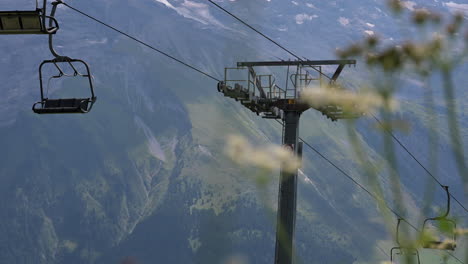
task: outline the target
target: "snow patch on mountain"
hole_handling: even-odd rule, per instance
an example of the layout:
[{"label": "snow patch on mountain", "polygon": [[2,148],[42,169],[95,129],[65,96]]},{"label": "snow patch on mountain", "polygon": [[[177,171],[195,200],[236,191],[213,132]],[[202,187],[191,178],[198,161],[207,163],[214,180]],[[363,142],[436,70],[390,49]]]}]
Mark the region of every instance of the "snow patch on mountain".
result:
[{"label": "snow patch on mountain", "polygon": [[346,26],[349,25],[350,22],[349,19],[348,19],[344,17],[340,17],[338,20],[338,21],[342,26]]},{"label": "snow patch on mountain", "polygon": [[412,11],[416,10],[415,9],[416,4],[417,5],[415,2],[411,1],[402,1],[402,3],[403,7],[404,7],[409,10]]},{"label": "snow patch on mountain", "polygon": [[443,6],[447,7],[451,12],[461,12],[466,14],[467,16],[468,14],[468,4],[461,4],[450,1],[451,2],[447,2],[443,3]]},{"label": "snow patch on mountain", "polygon": [[184,0],[182,3],[177,6],[173,5],[167,0],[153,0],[163,4],[167,7],[176,11],[180,15],[186,18],[194,20],[205,25],[213,25],[222,28],[226,29],[227,27],[225,26],[211,14],[209,10],[209,6],[206,4],[188,0]]},{"label": "snow patch on mountain", "polygon": [[160,144],[156,139],[152,131],[151,130],[144,122],[139,116],[135,115],[134,120],[137,126],[142,130],[146,137],[148,142],[148,149],[151,155],[160,160],[164,162],[166,162],[166,158],[164,153]]},{"label": "snow patch on mountain", "polygon": [[284,32],[288,30],[289,29],[285,26],[281,26],[276,29],[279,31]]},{"label": "snow patch on mountain", "polygon": [[[322,192],[322,189],[318,187],[314,181],[300,169],[298,171],[298,175],[300,179],[301,179],[306,183],[312,186],[318,195],[324,199],[325,200],[329,200],[329,199],[326,194]],[[336,210],[339,211],[332,202],[329,202],[329,205]]]},{"label": "snow patch on mountain", "polygon": [[211,152],[206,146],[198,145],[198,149],[200,152],[200,153],[205,155],[211,158],[213,157],[213,154]]},{"label": "snow patch on mountain", "polygon": [[91,45],[102,44],[106,44],[108,43],[108,39],[106,38],[104,38],[100,40],[87,40],[87,43]]},{"label": "snow patch on mountain", "polygon": [[295,16],[295,20],[297,24],[302,24],[306,21],[311,21],[313,19],[319,17],[316,15],[310,15],[303,13],[302,14],[298,14]]}]

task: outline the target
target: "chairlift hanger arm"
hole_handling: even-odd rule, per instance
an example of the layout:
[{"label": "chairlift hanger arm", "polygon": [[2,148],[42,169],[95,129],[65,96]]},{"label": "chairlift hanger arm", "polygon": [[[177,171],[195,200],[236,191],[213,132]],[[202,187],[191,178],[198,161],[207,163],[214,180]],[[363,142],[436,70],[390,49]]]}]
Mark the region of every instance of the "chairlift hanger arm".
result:
[{"label": "chairlift hanger arm", "polygon": [[399,238],[399,229],[402,219],[403,218],[398,218],[398,220],[396,230],[396,241],[399,247],[401,246]]},{"label": "chairlift hanger arm", "polygon": [[443,217],[444,218],[446,218],[450,212],[451,202],[451,198],[449,190],[448,191],[449,186],[443,186],[444,190],[445,189],[447,197],[447,210]]},{"label": "chairlift hanger arm", "polygon": [[393,258],[395,249],[396,250],[399,250],[400,253],[398,254],[407,254],[409,250],[410,251],[413,251],[417,258],[417,264],[421,264],[420,259],[419,252],[417,248],[410,247],[404,246],[406,245],[401,245],[400,238],[399,239],[400,226],[402,221],[407,221],[402,218],[399,217],[398,220],[396,230],[396,242],[398,246],[391,248],[390,253],[391,264],[392,263],[393,263],[394,258]]},{"label": "chairlift hanger arm", "polygon": [[446,219],[450,212],[451,203],[450,202],[451,199],[449,189],[448,191],[449,186],[443,186],[444,190],[446,191],[447,199],[446,209],[445,213],[439,216],[431,218],[426,219],[426,221],[425,222],[429,220],[439,220]]},{"label": "chairlift hanger arm", "polygon": [[[49,35],[49,48],[51,52],[57,59],[61,58],[62,61],[65,61],[70,58],[59,55],[55,50],[53,46],[53,35]],[[54,17],[57,10],[58,5],[64,3],[60,0],[57,0],[52,3],[53,6],[51,12],[51,16]],[[52,21],[49,21],[49,26],[52,26]]]}]

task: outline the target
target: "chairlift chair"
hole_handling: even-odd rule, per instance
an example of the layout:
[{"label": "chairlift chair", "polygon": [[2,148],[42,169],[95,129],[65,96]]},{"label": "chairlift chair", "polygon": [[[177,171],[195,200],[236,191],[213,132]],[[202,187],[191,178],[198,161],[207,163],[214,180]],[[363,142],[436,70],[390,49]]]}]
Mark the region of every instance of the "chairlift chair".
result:
[{"label": "chairlift chair", "polygon": [[396,238],[397,246],[390,249],[390,259],[392,264],[394,263],[394,256],[397,255],[402,255],[411,253],[415,256],[417,261],[416,264],[420,264],[421,263],[420,259],[419,252],[416,248],[402,246],[399,239],[399,229],[401,222],[404,219],[398,218],[398,220],[396,230]]},{"label": "chairlift chair", "polygon": [[[70,57],[58,55],[53,46],[53,35],[49,34],[49,49],[55,58],[51,60],[46,60],[42,62],[39,68],[40,91],[41,95],[41,101],[35,103],[32,108],[33,112],[40,114],[57,114],[88,113],[92,108],[96,100],[96,97],[94,92],[92,76],[88,64],[82,60],[69,58]],[[51,64],[58,70],[58,74],[49,78],[49,80],[65,77],[71,77],[76,78],[81,77],[87,79],[89,84],[90,96],[85,98],[64,98],[56,99],[48,98],[48,95],[44,93],[43,72],[43,65]],[[73,71],[73,74],[67,74],[60,66],[60,64],[68,64]],[[59,0],[52,3],[53,7],[51,13],[51,17],[55,14],[58,4],[62,4],[61,0]],[[79,72],[78,67],[75,66],[81,64],[84,68],[86,72],[84,74]]]},{"label": "chairlift chair", "polygon": [[429,222],[445,222],[449,223],[452,227],[452,235],[451,240],[447,241],[435,240],[423,241],[423,248],[434,249],[451,250],[455,250],[456,246],[456,239],[457,239],[455,230],[456,228],[456,222],[449,218],[448,217],[450,210],[450,194],[447,186],[443,186],[446,192],[447,196],[447,208],[444,214],[440,216],[426,219],[423,224],[423,232],[427,230]]},{"label": "chairlift chair", "polygon": [[[46,13],[47,0],[43,0],[43,5],[40,9],[37,0],[36,1],[36,10],[22,11],[0,11],[0,35],[15,34],[55,34],[59,28],[58,23],[53,14],[49,16]],[[47,22],[49,24],[47,27]]]},{"label": "chairlift chair", "polygon": [[[41,63],[39,70],[40,87],[41,95],[41,100],[33,105],[32,110],[38,114],[60,114],[83,113],[88,113],[91,109],[96,100],[96,97],[94,93],[92,78],[89,67],[84,61],[65,57],[66,58],[62,58],[51,60],[47,60]],[[56,78],[56,79],[64,77],[80,77],[87,78],[90,89],[90,97],[84,98],[70,98],[52,99],[47,97],[44,92],[43,75],[43,66],[47,64],[51,64],[55,66],[59,72],[58,74],[49,78],[49,79]],[[58,64],[65,63],[69,65],[72,70],[74,71],[72,75],[66,74]],[[75,64],[83,64],[87,72],[84,74],[79,73]]]}]

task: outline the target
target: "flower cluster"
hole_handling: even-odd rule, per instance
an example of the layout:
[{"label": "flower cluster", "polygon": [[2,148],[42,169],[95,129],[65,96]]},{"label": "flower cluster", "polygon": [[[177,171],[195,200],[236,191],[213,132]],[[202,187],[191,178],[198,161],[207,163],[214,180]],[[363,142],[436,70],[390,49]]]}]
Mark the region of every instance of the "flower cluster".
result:
[{"label": "flower cluster", "polygon": [[[377,35],[368,36],[363,42],[353,44],[343,50],[339,50],[338,54],[341,58],[358,57],[363,57],[369,66],[383,69],[386,72],[393,72],[405,70],[405,66],[413,65],[422,73],[438,67],[445,58],[448,52],[453,54],[453,45],[462,35],[464,18],[462,14],[455,14],[444,25],[441,15],[423,8],[421,9],[416,9],[410,13],[411,22],[418,27],[428,26],[430,31],[437,32],[427,37],[425,40],[405,40],[398,44],[388,46],[382,44],[380,39]],[[400,0],[389,0],[389,6],[395,13],[399,14],[403,12],[404,8],[404,2]],[[468,49],[468,29],[462,39],[464,46],[461,50],[464,55]]]},{"label": "flower cluster", "polygon": [[260,168],[272,171],[272,170],[279,169],[280,167],[289,172],[295,172],[301,165],[300,159],[289,149],[273,144],[261,147],[252,146],[244,137],[237,135],[230,135],[227,139],[227,145],[225,149],[226,155],[239,165],[244,166],[251,165]]},{"label": "flower cluster", "polygon": [[398,102],[391,98],[386,98],[379,94],[371,92],[364,92],[356,93],[342,89],[338,89],[331,87],[310,87],[301,92],[301,98],[315,108],[324,107],[331,105],[337,105],[343,108],[343,111],[349,112],[370,114],[379,108],[385,108],[390,111],[396,110],[398,106]]}]

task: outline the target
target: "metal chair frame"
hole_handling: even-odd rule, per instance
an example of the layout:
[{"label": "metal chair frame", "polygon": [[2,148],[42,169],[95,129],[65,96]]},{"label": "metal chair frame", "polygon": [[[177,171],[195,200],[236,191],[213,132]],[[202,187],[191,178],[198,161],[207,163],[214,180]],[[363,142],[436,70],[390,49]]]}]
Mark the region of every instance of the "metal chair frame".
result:
[{"label": "metal chair frame", "polygon": [[392,264],[393,264],[394,257],[393,259],[394,253],[394,251],[399,250],[400,253],[395,253],[398,254],[403,254],[403,251],[406,250],[412,250],[416,256],[417,258],[417,264],[421,264],[419,252],[416,248],[410,248],[402,246],[399,239],[399,229],[401,222],[404,219],[398,218],[397,226],[396,231],[396,241],[398,246],[391,248],[390,253],[390,259]]},{"label": "metal chair frame", "polygon": [[[43,69],[43,66],[47,64],[53,64],[57,69],[59,73],[55,76],[50,77],[53,78],[60,78],[64,76],[74,77],[76,76],[80,76],[88,78],[88,82],[90,87],[91,97],[81,99],[83,103],[90,106],[86,108],[81,108],[78,113],[88,113],[91,109],[96,100],[90,69],[88,64],[82,60],[77,59],[73,59],[61,57],[51,60],[47,60],[42,62],[39,68],[40,91],[41,93],[41,101],[35,103],[32,108],[35,113],[41,114],[64,113],[71,113],[71,112],[57,110],[56,112],[52,111],[55,109],[48,109],[51,111],[46,111],[45,107],[48,100],[51,100],[44,95]],[[68,63],[73,70],[73,75],[66,74],[63,70],[57,63]],[[73,63],[80,63],[86,67],[86,73],[84,74],[79,73]],[[42,107],[38,108],[39,104]]]},{"label": "metal chair frame", "polygon": [[[40,8],[37,0],[36,1],[36,10],[28,11],[0,11],[0,35],[9,34],[54,34],[59,30],[59,25],[57,21],[54,16],[55,12],[54,9],[49,16],[47,13],[47,0],[43,0],[43,4]],[[23,23],[23,18],[27,17],[39,18],[40,29],[25,29]],[[2,18],[6,19],[13,18],[17,18],[19,28],[15,29],[5,29],[4,21],[2,21]],[[49,22],[49,27],[46,26],[48,20]],[[62,1],[58,0],[57,3],[62,3]]]}]

